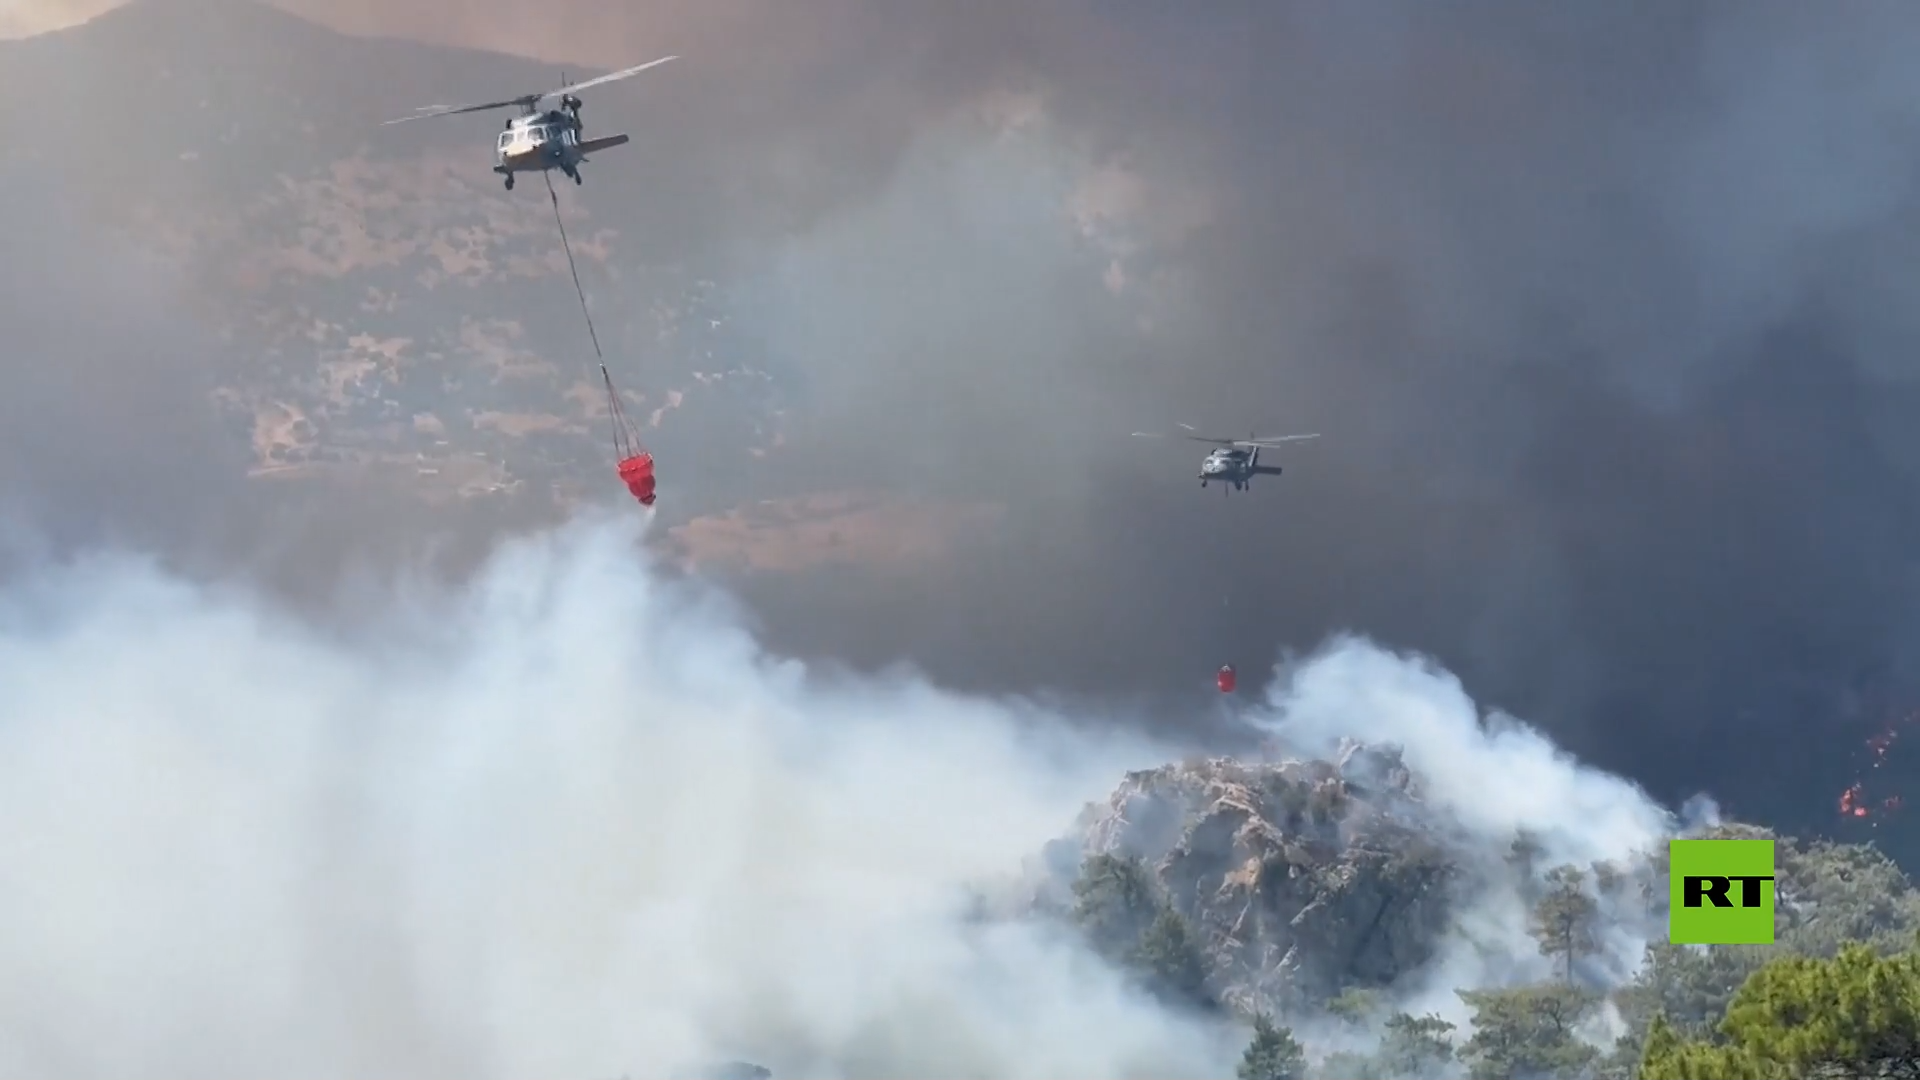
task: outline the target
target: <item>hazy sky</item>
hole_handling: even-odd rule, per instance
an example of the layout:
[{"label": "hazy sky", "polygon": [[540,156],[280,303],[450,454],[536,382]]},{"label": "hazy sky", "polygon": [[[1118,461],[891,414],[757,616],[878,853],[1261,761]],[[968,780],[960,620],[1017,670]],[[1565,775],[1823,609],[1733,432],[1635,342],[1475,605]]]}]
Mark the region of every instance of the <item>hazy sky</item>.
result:
[{"label": "hazy sky", "polygon": [[[1916,519],[1920,113],[1920,12],[1907,3],[1147,3],[1140,0],[709,0],[667,4],[306,5],[338,26],[540,55],[542,63],[331,37],[225,0],[149,0],[146,12],[63,39],[0,45],[0,92],[18,102],[50,85],[85,122],[46,127],[31,109],[0,119],[0,687],[0,809],[9,822],[0,957],[0,1060],[27,1074],[444,1072],[602,1076],[684,1055],[777,1053],[809,1076],[899,1075],[937,1060],[991,1075],[1199,1074],[1234,1057],[1235,1039],[1154,1010],[1068,942],[967,920],[957,890],[1031,855],[1126,769],[1188,753],[1229,718],[1210,675],[1236,662],[1255,727],[1323,745],[1343,735],[1396,738],[1433,782],[1432,807],[1492,851],[1519,822],[1548,826],[1564,857],[1625,854],[1670,825],[1620,773],[1668,804],[1705,789],[1737,817],[1826,829],[1877,725],[1920,702],[1912,563]],[[299,215],[391,203],[443,223],[384,184],[450,184],[414,156],[468,151],[482,171],[497,115],[396,135],[375,121],[427,103],[525,91],[551,67],[639,61],[671,51],[685,60],[588,102],[588,123],[636,133],[567,202],[652,262],[718,281],[728,316],[720,360],[773,371],[788,398],[789,442],[758,464],[702,413],[658,431],[664,504],[707,507],[848,487],[1006,507],[1000,528],[936,566],[761,576],[727,594],[685,587],[637,553],[632,504],[506,552],[479,581],[443,592],[419,566],[463,566],[538,516],[522,505],[439,511],[372,484],[283,489],[244,481],[244,441],[208,403],[216,376],[269,360],[218,331],[222,262],[132,253],[119,226],[152,211],[188,246],[338,240]],[[1181,422],[1232,433],[1322,432],[1244,496],[1198,489],[1199,445],[1126,437]],[[446,327],[476,314],[477,293],[373,276],[299,282],[334,311],[378,284]],[[595,263],[586,276],[621,371],[647,371],[629,316],[660,298]],[[1347,641],[1263,702],[1264,668],[1349,630],[1447,668]],[[513,296],[536,341],[574,315],[561,277]],[[483,175],[497,220],[545,222],[544,191],[505,193]],[[1477,708],[1517,713],[1552,737],[1475,730]],[[300,184],[363,149],[367,164],[323,196]],[[314,624],[254,592],[249,578],[339,617]],[[1492,926],[1519,926],[1510,887],[1475,910]],[[922,667],[867,677],[786,656]],[[1896,820],[1877,837],[1899,854],[1914,834]],[[1519,940],[1504,974],[1544,962]]]},{"label": "hazy sky", "polygon": [[[1221,661],[1250,671],[1345,628],[1436,653],[1484,699],[1536,719],[1584,756],[1643,779],[1668,800],[1706,786],[1743,813],[1825,825],[1870,728],[1916,694],[1909,554],[1916,509],[1914,214],[1920,12],[1866,0],[1829,10],[1793,3],[1222,3],[1182,9],[1132,2],[933,4],[846,0],[524,5],[296,4],[337,26],[606,65],[680,52],[685,61],[589,102],[589,123],[645,124],[642,152],[600,163],[583,201],[660,252],[724,274],[743,354],[790,380],[798,429],[786,455],[734,480],[740,497],[866,483],[1011,504],[1006,535],[946,569],[895,582],[823,576],[754,583],[747,591],[779,643],[865,661],[909,656],[946,681],[984,689],[1198,697]],[[1321,431],[1323,440],[1281,453],[1288,475],[1228,500],[1196,486],[1199,446],[1128,440],[1126,432],[1184,422],[1228,432]],[[382,61],[339,108],[353,113],[428,103],[406,67]],[[445,98],[490,92],[487,66],[472,62]],[[497,117],[429,137],[484,139]]]}]

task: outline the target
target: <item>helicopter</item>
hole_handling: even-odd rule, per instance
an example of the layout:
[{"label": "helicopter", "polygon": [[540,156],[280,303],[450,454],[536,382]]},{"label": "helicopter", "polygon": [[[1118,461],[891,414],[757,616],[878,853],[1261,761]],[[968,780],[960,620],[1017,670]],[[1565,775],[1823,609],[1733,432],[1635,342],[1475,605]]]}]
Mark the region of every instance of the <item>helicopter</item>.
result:
[{"label": "helicopter", "polygon": [[[603,75],[575,85],[566,85],[560,90],[489,103],[447,107],[426,106],[416,110],[416,114],[383,122],[388,125],[429,118],[519,106],[521,114],[509,119],[496,142],[494,172],[503,176],[506,190],[514,189],[516,172],[544,172],[557,168],[579,185],[584,183],[579,168],[589,154],[629,143],[629,135],[617,134],[591,139],[582,139],[581,102],[577,92],[627,78],[679,57],[670,55],[641,65]],[[556,107],[541,107],[557,97]]]},{"label": "helicopter", "polygon": [[[1203,488],[1215,480],[1231,486],[1227,490],[1247,490],[1254,475],[1280,475],[1284,470],[1278,466],[1263,466],[1259,464],[1260,450],[1276,448],[1279,443],[1319,438],[1319,434],[1309,434],[1263,437],[1251,435],[1245,440],[1215,438],[1195,433],[1184,436],[1192,440],[1213,443],[1218,447],[1203,460],[1198,477]],[[1159,433],[1132,432],[1132,437],[1163,438]],[[1192,433],[1196,430],[1183,422],[1178,426]]]}]

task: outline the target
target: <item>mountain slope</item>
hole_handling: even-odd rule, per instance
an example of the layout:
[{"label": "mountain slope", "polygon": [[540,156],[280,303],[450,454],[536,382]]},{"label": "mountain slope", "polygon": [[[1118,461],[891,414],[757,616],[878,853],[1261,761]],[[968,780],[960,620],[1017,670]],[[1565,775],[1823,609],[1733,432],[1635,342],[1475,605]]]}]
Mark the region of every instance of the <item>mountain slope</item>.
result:
[{"label": "mountain slope", "polygon": [[[1585,865],[1554,865],[1534,836],[1475,833],[1429,798],[1429,779],[1406,765],[1400,747],[1345,741],[1335,759],[1196,759],[1126,775],[1105,803],[1087,807],[1075,829],[1043,851],[1034,907],[1073,918],[1090,941],[1152,982],[1168,966],[1146,948],[1156,910],[1180,915],[1209,996],[1241,1014],[1278,1013],[1322,1045],[1371,1042],[1353,1037],[1399,1008],[1436,1009],[1467,1020],[1457,991],[1509,990],[1524,1002],[1528,987],[1576,988],[1596,1022],[1581,1025],[1576,1037],[1612,1054],[1599,1076],[1628,1076],[1656,1015],[1695,1038],[1711,1032],[1747,975],[1780,956],[1831,957],[1852,941],[1889,954],[1911,947],[1920,924],[1920,894],[1898,867],[1872,846],[1792,839],[1755,827],[1723,822],[1698,835],[1774,839],[1777,845],[1777,941],[1771,946],[1677,947],[1666,942],[1667,873],[1663,843]],[[1319,1067],[1327,1079],[1382,1074],[1336,1052]],[[1546,1076],[1596,1075],[1576,1067]],[[1568,883],[1583,902],[1567,905]],[[1616,1013],[1598,1020],[1602,1001]],[[1542,1042],[1541,1028],[1521,1039]]]},{"label": "mountain slope", "polygon": [[[0,174],[52,176],[87,213],[141,247],[161,252],[177,266],[182,301],[235,347],[209,373],[259,472],[283,475],[373,467],[409,473],[423,486],[462,494],[527,485],[563,497],[605,462],[604,412],[594,360],[546,198],[537,185],[508,195],[488,170],[497,114],[390,128],[378,121],[435,101],[488,99],[558,84],[559,71],[514,57],[343,36],[245,0],[141,0],[79,27],[0,46],[0,90],[10,101],[47,103],[0,118]],[[658,209],[635,197],[647,156],[640,147],[592,163],[587,188],[561,196],[609,362],[636,418],[660,426],[682,407],[700,411],[702,430],[732,452],[686,456],[717,468],[740,469],[750,449],[772,437],[766,379],[727,359],[717,287],[699,271],[641,241]],[[590,100],[587,121],[616,119],[644,136],[649,118],[645,92]],[[0,216],[37,213],[28,200],[12,197]],[[685,467],[666,479],[669,487],[698,478]]]}]

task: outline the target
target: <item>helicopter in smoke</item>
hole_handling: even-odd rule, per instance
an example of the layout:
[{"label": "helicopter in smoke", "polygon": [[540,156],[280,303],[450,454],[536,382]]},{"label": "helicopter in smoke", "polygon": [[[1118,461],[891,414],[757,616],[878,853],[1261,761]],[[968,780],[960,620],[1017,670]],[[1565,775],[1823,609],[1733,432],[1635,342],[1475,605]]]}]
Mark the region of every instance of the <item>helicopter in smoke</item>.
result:
[{"label": "helicopter in smoke", "polygon": [[[1255,475],[1280,475],[1284,470],[1278,466],[1264,466],[1258,463],[1261,450],[1275,448],[1281,443],[1319,438],[1319,434],[1308,434],[1262,437],[1250,435],[1246,440],[1225,439],[1200,435],[1188,424],[1177,425],[1189,433],[1185,437],[1191,440],[1216,444],[1216,448],[1203,461],[1198,475],[1202,488],[1216,481],[1229,485],[1229,490],[1246,490]],[[1132,437],[1151,438],[1165,438],[1161,433],[1132,432]]]},{"label": "helicopter in smoke", "polygon": [[565,85],[559,90],[488,103],[446,107],[428,106],[415,110],[417,114],[383,122],[388,125],[423,119],[518,106],[522,113],[510,119],[496,141],[494,172],[503,176],[506,190],[514,190],[516,173],[560,170],[578,185],[584,183],[579,169],[590,154],[629,143],[629,135],[618,134],[583,140],[580,91],[617,81],[678,58],[669,56],[641,65],[603,75],[575,85]]}]

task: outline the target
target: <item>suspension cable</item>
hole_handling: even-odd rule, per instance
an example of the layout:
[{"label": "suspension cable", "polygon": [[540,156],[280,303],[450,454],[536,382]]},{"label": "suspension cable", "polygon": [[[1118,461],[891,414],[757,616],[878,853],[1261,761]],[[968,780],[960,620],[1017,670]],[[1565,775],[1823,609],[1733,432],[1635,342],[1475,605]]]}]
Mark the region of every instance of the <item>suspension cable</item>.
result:
[{"label": "suspension cable", "polygon": [[618,392],[615,388],[606,366],[602,363],[600,367],[609,403],[609,415],[616,455],[623,460],[643,453],[631,421],[627,417]]},{"label": "suspension cable", "polygon": [[583,314],[597,358],[604,360],[583,288],[571,250],[558,203],[557,194],[552,183],[550,170],[543,170],[542,174],[548,188],[559,232]]}]

